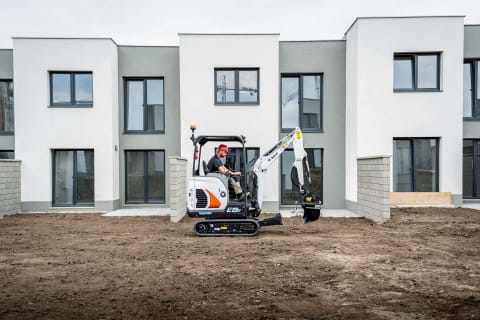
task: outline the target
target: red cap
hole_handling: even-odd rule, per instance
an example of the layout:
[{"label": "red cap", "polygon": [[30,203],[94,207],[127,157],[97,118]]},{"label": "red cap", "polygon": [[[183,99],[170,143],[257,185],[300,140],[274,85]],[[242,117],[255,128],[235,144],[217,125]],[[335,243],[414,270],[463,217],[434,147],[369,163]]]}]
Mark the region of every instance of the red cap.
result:
[{"label": "red cap", "polygon": [[218,147],[218,150],[228,152],[228,146],[224,144],[220,144]]}]

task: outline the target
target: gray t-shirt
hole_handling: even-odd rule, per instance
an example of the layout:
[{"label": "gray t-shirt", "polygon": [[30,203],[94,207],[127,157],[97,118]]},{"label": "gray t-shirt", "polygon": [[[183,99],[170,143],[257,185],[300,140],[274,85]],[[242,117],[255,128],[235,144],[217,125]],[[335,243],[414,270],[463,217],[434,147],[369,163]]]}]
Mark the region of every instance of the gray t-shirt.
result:
[{"label": "gray t-shirt", "polygon": [[219,169],[217,169],[221,166],[223,166],[223,164],[219,158],[215,155],[209,161],[207,165],[208,171],[211,172],[219,172]]}]

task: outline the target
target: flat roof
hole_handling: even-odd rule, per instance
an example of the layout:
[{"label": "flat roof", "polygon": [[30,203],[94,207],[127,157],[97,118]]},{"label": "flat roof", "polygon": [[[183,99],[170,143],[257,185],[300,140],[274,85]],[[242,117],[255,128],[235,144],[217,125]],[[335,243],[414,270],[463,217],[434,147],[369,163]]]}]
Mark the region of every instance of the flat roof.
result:
[{"label": "flat roof", "polygon": [[289,42],[293,43],[302,42],[344,42],[347,40],[343,39],[327,39],[325,40],[284,40],[278,41],[281,43],[285,43]]},{"label": "flat roof", "polygon": [[463,15],[434,15],[430,16],[375,16],[357,17],[346,31],[344,34],[345,36],[355,24],[358,20],[362,19],[401,19],[430,18],[464,18],[467,16]]},{"label": "flat roof", "polygon": [[114,44],[118,46],[118,44],[112,39],[114,38],[102,37],[27,37],[15,36],[10,38],[15,39],[23,39],[42,40],[109,40],[113,42]]},{"label": "flat roof", "polygon": [[232,36],[265,36],[280,35],[280,33],[178,33],[179,36],[184,35],[198,35],[219,36],[223,36],[227,35]]}]

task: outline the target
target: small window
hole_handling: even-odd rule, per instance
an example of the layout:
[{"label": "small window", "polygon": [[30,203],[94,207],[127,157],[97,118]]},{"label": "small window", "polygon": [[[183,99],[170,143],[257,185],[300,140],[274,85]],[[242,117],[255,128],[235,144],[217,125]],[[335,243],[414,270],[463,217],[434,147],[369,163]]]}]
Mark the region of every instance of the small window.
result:
[{"label": "small window", "polygon": [[480,119],[480,59],[470,59],[464,61],[463,69],[464,73],[463,94],[463,114],[464,118]]},{"label": "small window", "polygon": [[53,107],[93,107],[93,79],[92,72],[50,72],[50,105]]},{"label": "small window", "polygon": [[131,78],[125,80],[125,124],[126,132],[144,132],[163,133],[165,128],[164,91],[164,82],[163,78]]},{"label": "small window", "polygon": [[13,91],[13,81],[9,80],[0,80],[0,134],[13,134],[14,130],[14,114]]},{"label": "small window", "polygon": [[322,131],[322,92],[323,80],[322,74],[303,74],[297,75],[287,74],[281,76],[281,126],[283,131],[291,130],[298,127],[306,131]]},{"label": "small window", "polygon": [[259,104],[259,68],[251,68],[233,69],[229,68],[227,69],[215,69],[215,104],[219,105],[246,104],[244,105],[253,104],[251,105]]},{"label": "small window", "polygon": [[440,91],[440,53],[402,54],[394,54],[394,91]]}]

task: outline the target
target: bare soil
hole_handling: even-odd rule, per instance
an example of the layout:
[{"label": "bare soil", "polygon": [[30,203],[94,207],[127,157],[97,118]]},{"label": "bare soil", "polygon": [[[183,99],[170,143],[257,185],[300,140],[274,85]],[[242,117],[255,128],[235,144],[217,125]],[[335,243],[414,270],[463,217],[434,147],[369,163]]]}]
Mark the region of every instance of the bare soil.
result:
[{"label": "bare soil", "polygon": [[390,222],[380,225],[361,219],[337,219],[325,218],[304,226],[299,219],[285,219],[286,226],[265,227],[257,238],[197,238],[192,231],[194,220],[186,217],[180,224],[173,224],[163,217],[104,217],[99,214],[48,214],[11,216],[0,220],[0,319],[402,319],[480,319],[480,212],[467,209],[449,209],[427,208],[393,210]]}]

